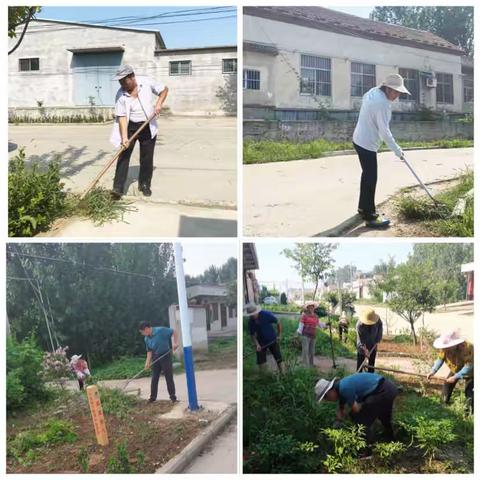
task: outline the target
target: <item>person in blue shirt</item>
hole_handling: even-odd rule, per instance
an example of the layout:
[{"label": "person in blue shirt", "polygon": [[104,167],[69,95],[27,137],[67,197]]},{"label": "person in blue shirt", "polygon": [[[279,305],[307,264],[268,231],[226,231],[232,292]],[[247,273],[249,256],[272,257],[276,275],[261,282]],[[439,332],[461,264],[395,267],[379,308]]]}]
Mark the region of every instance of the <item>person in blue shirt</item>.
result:
[{"label": "person in blue shirt", "polygon": [[337,421],[343,421],[346,415],[345,406],[348,405],[350,409],[350,417],[354,423],[364,425],[365,429],[367,445],[370,446],[373,442],[372,426],[377,418],[382,424],[388,441],[394,441],[395,438],[392,423],[394,401],[398,394],[398,388],[393,382],[375,373],[356,373],[340,379],[335,378],[330,381],[320,378],[315,387],[316,400],[320,402],[324,400],[334,402],[338,401],[337,416]]},{"label": "person in blue shirt", "polygon": [[[283,372],[284,368],[283,359],[281,354],[280,347],[277,340],[280,338],[282,330],[281,324],[274,315],[270,312],[262,310],[252,302],[244,306],[244,314],[249,317],[248,328],[253,345],[256,351],[257,363],[260,369],[265,369],[267,360],[267,349],[271,352],[277,364],[279,371]],[[277,327],[275,332],[273,325]]]},{"label": "person in blue shirt", "polygon": [[144,341],[147,352],[145,367],[146,370],[152,368],[151,391],[149,403],[156,401],[158,392],[158,385],[160,376],[163,371],[166,381],[168,393],[172,402],[177,401],[173,376],[172,353],[176,351],[178,347],[177,336],[175,330],[167,327],[152,327],[149,322],[142,322],[139,326],[139,333],[144,336]]}]

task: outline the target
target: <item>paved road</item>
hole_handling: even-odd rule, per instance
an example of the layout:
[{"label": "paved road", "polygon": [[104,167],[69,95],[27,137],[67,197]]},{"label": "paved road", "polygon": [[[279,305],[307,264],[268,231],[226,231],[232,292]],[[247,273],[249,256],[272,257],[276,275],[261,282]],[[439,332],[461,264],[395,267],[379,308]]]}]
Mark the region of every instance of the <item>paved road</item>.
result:
[{"label": "paved road", "polygon": [[[223,118],[161,117],[159,121],[159,128],[154,163],[155,167],[152,182],[153,199],[166,202],[178,201],[200,203],[211,205],[236,204],[237,185],[236,180],[236,119],[228,117]],[[61,171],[67,188],[80,193],[89,183],[115,152],[114,147],[108,142],[112,124],[106,125],[25,125],[9,127],[9,142],[25,147],[27,159],[45,162],[57,156],[61,158]],[[133,153],[130,166],[129,178],[127,182],[129,195],[140,195],[137,190],[139,148],[137,144]],[[107,188],[111,188],[114,171],[113,167],[101,181],[101,185]],[[16,155],[15,150],[9,155]]]},{"label": "paved road", "polygon": [[215,439],[202,454],[195,459],[183,473],[198,474],[220,474],[237,473],[237,426],[235,417],[232,423],[227,426],[224,432]]},{"label": "paved road", "polygon": [[[244,234],[250,236],[293,237],[300,236],[314,236],[338,225],[356,213],[360,173],[358,158],[354,154],[316,159],[243,166],[244,187]],[[473,149],[469,148],[408,151],[408,159],[425,183],[452,178],[467,167],[473,168]],[[379,153],[379,180],[376,198],[377,203],[383,202],[403,188],[415,184],[415,179],[405,165],[390,152]]]}]

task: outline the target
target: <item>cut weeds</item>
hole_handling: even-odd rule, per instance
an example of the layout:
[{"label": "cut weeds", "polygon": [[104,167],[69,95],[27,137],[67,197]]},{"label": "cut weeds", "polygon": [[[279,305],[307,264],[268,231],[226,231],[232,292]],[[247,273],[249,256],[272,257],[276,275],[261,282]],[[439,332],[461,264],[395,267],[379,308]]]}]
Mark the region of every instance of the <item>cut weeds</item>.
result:
[{"label": "cut weeds", "polygon": [[[171,401],[158,401],[150,405],[144,400],[130,397],[117,390],[101,389],[101,396],[110,444],[106,447],[102,447],[97,444],[87,400],[84,393],[67,391],[57,391],[52,401],[39,403],[37,407],[17,411],[7,416],[7,473],[153,473],[160,467],[186,447],[204,428],[197,415],[186,415],[183,419],[167,420],[158,416],[171,410],[172,406]],[[202,413],[202,418],[213,419],[213,414]]]}]

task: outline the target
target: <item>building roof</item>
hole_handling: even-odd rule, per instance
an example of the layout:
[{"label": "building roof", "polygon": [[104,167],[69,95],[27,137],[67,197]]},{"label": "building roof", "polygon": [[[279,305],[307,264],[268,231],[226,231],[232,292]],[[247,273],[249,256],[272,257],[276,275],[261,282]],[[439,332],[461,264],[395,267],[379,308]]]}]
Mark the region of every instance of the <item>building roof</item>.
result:
[{"label": "building roof", "polygon": [[218,46],[191,47],[179,48],[172,48],[168,49],[166,48],[160,49],[155,51],[155,55],[165,55],[181,53],[191,53],[222,52],[237,52],[237,45],[220,45]]},{"label": "building roof", "polygon": [[294,7],[282,6],[276,7],[266,6],[264,7],[244,7],[244,14],[297,25],[358,37],[430,50],[459,55],[465,54],[462,48],[430,32],[371,20],[321,7]]},{"label": "building roof", "polygon": [[190,299],[201,296],[226,297],[228,294],[227,289],[223,286],[219,285],[203,284],[194,285],[187,288],[187,295],[188,299]]},{"label": "building roof", "polygon": [[[30,26],[37,22],[41,22],[61,24],[72,26],[84,27],[97,28],[107,29],[121,31],[126,31],[140,33],[153,34],[155,35],[156,43],[155,49],[165,49],[166,47],[163,39],[159,31],[145,29],[126,27],[109,26],[87,23],[75,22],[63,20],[59,20],[39,18],[31,19]],[[26,31],[31,34],[32,30],[31,30]]]},{"label": "building roof", "polygon": [[276,45],[265,43],[255,42],[243,41],[243,51],[251,51],[268,55],[276,56],[279,53]]}]

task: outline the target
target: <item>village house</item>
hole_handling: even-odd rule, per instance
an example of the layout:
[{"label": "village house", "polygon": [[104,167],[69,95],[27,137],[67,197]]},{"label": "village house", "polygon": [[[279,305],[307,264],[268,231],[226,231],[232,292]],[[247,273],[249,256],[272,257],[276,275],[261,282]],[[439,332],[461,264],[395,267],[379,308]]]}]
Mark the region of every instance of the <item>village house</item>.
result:
[{"label": "village house", "polygon": [[[137,76],[144,75],[157,79],[167,85],[171,91],[165,106],[172,114],[189,115],[234,115],[236,111],[237,46],[221,46],[194,48],[167,48],[160,32],[135,28],[114,27],[64,21],[43,19],[32,21],[19,48],[8,57],[9,72],[8,97],[10,115],[38,115],[39,107],[58,116],[88,113],[93,107],[98,111],[103,109],[111,114],[119,84],[113,77],[120,64],[131,64]],[[10,39],[12,46],[16,40]]]},{"label": "village house", "polygon": [[429,32],[379,22],[320,7],[244,7],[244,64],[243,69],[244,119],[271,119],[283,121],[302,121],[323,119],[326,112],[338,119],[354,119],[360,107],[363,94],[381,82],[388,74],[398,73],[404,77],[406,86],[413,95],[403,95],[393,104],[394,119],[409,118],[412,112],[435,112],[459,114],[473,111],[473,63],[461,48]]}]

